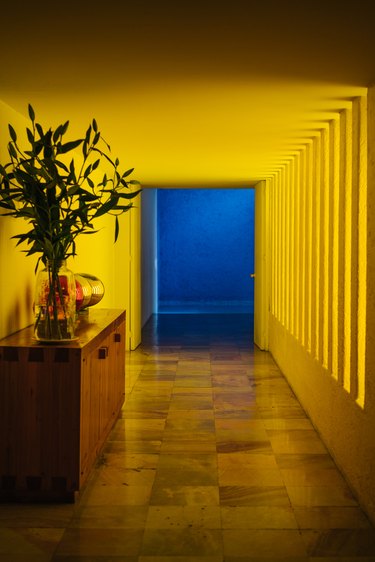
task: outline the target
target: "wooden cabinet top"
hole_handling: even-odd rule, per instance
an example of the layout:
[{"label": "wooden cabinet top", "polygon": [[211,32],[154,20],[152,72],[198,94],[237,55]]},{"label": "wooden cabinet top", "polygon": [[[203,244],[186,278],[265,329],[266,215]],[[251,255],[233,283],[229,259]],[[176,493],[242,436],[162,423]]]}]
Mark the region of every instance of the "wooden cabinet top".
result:
[{"label": "wooden cabinet top", "polygon": [[59,348],[69,348],[82,349],[89,345],[94,343],[97,338],[104,336],[112,331],[125,320],[125,311],[118,309],[100,309],[89,308],[87,312],[79,314],[75,333],[78,339],[71,342],[56,343],[56,342],[51,343],[39,342],[34,338],[34,329],[32,325],[0,340],[0,347],[15,347],[19,348],[28,347],[50,347],[57,344]]}]

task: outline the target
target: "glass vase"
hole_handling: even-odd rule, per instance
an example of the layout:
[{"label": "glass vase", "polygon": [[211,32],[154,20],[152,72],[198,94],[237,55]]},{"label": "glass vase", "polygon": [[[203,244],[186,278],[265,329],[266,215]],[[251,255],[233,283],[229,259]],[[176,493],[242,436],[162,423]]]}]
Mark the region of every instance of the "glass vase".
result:
[{"label": "glass vase", "polygon": [[44,269],[39,272],[36,279],[35,302],[35,311],[34,334],[36,339],[40,341],[68,341],[75,338],[74,331],[75,327],[76,307],[76,289],[74,275],[66,266],[66,260],[49,260]]}]

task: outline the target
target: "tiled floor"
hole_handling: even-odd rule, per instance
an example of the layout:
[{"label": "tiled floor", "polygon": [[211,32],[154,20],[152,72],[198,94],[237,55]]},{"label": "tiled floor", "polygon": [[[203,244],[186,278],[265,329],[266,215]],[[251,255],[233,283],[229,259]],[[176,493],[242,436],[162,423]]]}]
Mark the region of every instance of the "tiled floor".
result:
[{"label": "tiled floor", "polygon": [[175,315],[156,316],[145,328],[142,347],[127,357],[127,397],[126,404],[84,492],[76,505],[39,506],[0,505],[0,561],[15,562],[79,561],[94,562],[251,562],[269,561],[306,562],[375,562],[375,533],[285,380],[269,355],[254,348],[251,342],[251,319],[246,315]]}]

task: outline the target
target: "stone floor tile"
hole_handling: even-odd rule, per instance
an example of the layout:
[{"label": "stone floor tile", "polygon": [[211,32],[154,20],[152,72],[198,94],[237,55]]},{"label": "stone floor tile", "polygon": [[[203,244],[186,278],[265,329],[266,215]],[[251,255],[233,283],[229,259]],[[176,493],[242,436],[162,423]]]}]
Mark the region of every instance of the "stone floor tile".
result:
[{"label": "stone floor tile", "polygon": [[222,534],[220,530],[203,528],[181,528],[179,529],[146,529],[143,538],[141,552],[141,556],[153,556],[168,555],[169,557],[182,556],[210,556],[221,555],[222,551]]},{"label": "stone floor tile", "polygon": [[285,487],[281,486],[220,486],[219,488],[221,505],[238,506],[290,506],[290,501]]},{"label": "stone floor tile", "polygon": [[159,486],[154,486],[150,500],[150,505],[198,505],[202,506],[209,505],[219,505],[219,491],[218,486],[203,485],[189,486],[185,485],[169,486]]},{"label": "stone floor tile", "polygon": [[134,505],[123,505],[119,506],[118,505],[92,505],[80,506],[77,510],[69,526],[71,528],[80,528],[133,529],[144,529],[149,508],[148,504],[140,506]]},{"label": "stone floor tile", "polygon": [[141,546],[143,534],[143,530],[125,529],[104,529],[100,528],[70,528],[66,530],[59,545],[56,550],[55,556],[97,556],[105,556],[109,557],[120,556],[135,556],[139,554]]},{"label": "stone floor tile", "polygon": [[51,528],[31,527],[23,528],[18,527],[14,528],[0,528],[0,556],[8,557],[8,561],[11,562],[14,556],[26,556],[35,557],[39,556],[41,560],[45,560],[49,559],[60,542],[64,534],[64,529],[58,528]]},{"label": "stone floor tile", "polygon": [[301,531],[302,537],[305,542],[307,549],[309,555],[314,557],[319,556],[328,557],[337,556],[358,557],[359,559],[364,556],[375,556],[375,533],[374,529],[330,529],[328,530],[305,530]]},{"label": "stone floor tile", "polygon": [[223,529],[224,556],[234,556],[260,557],[277,559],[282,558],[289,560],[293,557],[303,557],[307,555],[306,546],[298,530],[229,530]]},{"label": "stone floor tile", "polygon": [[0,528],[3,527],[15,528],[19,527],[24,528],[65,528],[69,523],[72,518],[75,508],[73,504],[20,504],[14,503],[12,504],[0,504]]},{"label": "stone floor tile", "polygon": [[368,519],[359,507],[348,507],[295,507],[294,511],[298,524],[301,529],[347,529],[372,528]]},{"label": "stone floor tile", "polygon": [[111,505],[115,506],[122,505],[146,505],[149,501],[151,496],[152,484],[140,486],[134,485],[130,486],[125,484],[121,485],[101,485],[93,486],[88,485],[82,496],[81,505],[101,505],[106,506]]},{"label": "stone floor tile", "polygon": [[265,506],[222,506],[221,510],[222,518],[222,529],[298,529],[298,524],[292,507]]},{"label": "stone floor tile", "polygon": [[186,505],[164,505],[162,506],[150,506],[145,527],[149,529],[162,529],[196,528],[221,529],[221,514],[220,507],[211,505],[206,506]]},{"label": "stone floor tile", "polygon": [[164,440],[161,446],[161,454],[168,453],[186,452],[207,453],[216,453],[216,442],[211,438],[208,440],[201,440],[197,441],[193,439],[177,440]]},{"label": "stone floor tile", "polygon": [[287,490],[293,507],[332,506],[358,506],[357,502],[348,488],[343,486],[291,486],[287,485]]},{"label": "stone floor tile", "polygon": [[240,452],[224,453],[220,453],[217,455],[217,459],[219,470],[230,469],[233,473],[240,467],[245,469],[249,468],[260,469],[277,469],[278,467],[275,457],[272,453],[268,451],[264,452],[260,451],[251,452],[247,451],[238,451]]},{"label": "stone floor tile", "polygon": [[239,486],[243,485],[248,486],[283,486],[283,479],[280,470],[277,468],[263,468],[245,467],[239,466],[236,470],[232,467],[224,469],[219,469],[218,477],[219,485],[222,486]]}]

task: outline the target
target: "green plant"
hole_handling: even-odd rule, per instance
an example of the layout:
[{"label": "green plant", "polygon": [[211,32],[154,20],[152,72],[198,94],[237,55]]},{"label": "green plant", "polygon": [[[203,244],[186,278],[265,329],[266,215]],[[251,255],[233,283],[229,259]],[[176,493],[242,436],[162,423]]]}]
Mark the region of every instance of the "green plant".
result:
[{"label": "green plant", "polygon": [[[134,169],[119,173],[119,160],[111,158],[110,147],[103,138],[94,119],[88,128],[84,137],[76,140],[65,142],[64,137],[68,129],[69,121],[53,129],[44,130],[40,124],[35,121],[35,111],[29,103],[28,110],[31,126],[26,128],[29,146],[26,151],[20,148],[16,131],[9,125],[10,140],[8,147],[10,162],[0,166],[0,207],[6,211],[1,214],[26,220],[30,227],[28,232],[15,235],[18,244],[28,244],[27,255],[40,254],[37,265],[41,259],[45,264],[49,260],[63,260],[76,254],[76,239],[78,235],[95,233],[93,222],[102,215],[109,214],[114,215],[115,227],[114,241],[119,235],[119,215],[130,210],[133,205],[130,201],[141,191],[129,189],[140,184],[135,180],[127,180]],[[93,178],[98,177],[99,167],[104,161],[110,172],[104,173],[96,183]],[[77,149],[81,146],[82,153],[81,163],[77,165],[74,158],[69,158],[69,153],[77,154]]]},{"label": "green plant", "polygon": [[[96,232],[93,224],[96,219],[106,214],[114,215],[114,242],[119,237],[119,216],[132,208],[132,200],[141,190],[133,188],[140,182],[128,179],[134,169],[119,173],[119,160],[111,158],[110,147],[98,130],[97,121],[93,119],[83,138],[65,142],[69,121],[55,128],[46,130],[36,121],[33,107],[29,103],[28,110],[31,126],[26,128],[28,149],[20,149],[16,130],[9,124],[10,141],[8,147],[10,161],[0,166],[0,201],[1,215],[24,219],[30,227],[28,231],[13,236],[17,241],[17,245],[25,244],[29,247],[25,251],[27,255],[38,255],[36,271],[41,260],[45,265],[44,280],[35,297],[35,332],[37,339],[72,339],[74,332],[75,296],[75,283],[69,283],[67,275],[59,273],[61,265],[68,257],[76,255],[76,238],[81,234],[92,234]],[[70,154],[78,155],[77,151],[80,146],[82,151],[79,166]],[[99,167],[104,164],[105,171],[99,180]]]}]

